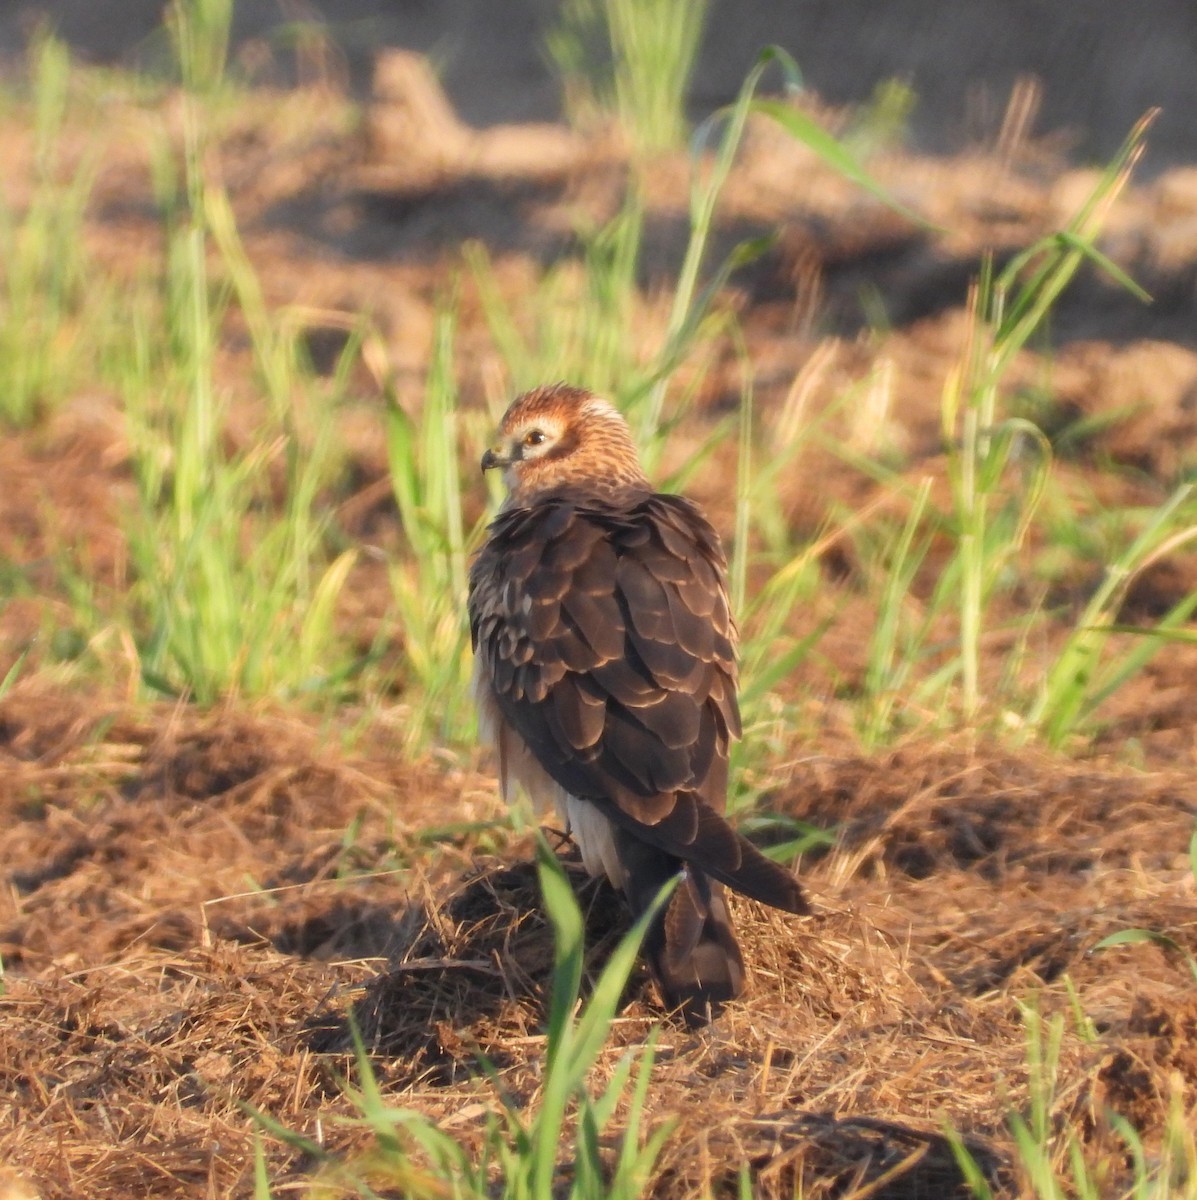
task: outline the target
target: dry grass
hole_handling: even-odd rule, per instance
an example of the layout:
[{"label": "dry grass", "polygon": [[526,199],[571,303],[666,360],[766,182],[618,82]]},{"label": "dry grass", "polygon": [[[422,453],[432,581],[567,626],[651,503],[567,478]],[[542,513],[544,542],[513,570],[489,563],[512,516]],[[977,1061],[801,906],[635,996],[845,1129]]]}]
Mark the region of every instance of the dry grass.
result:
[{"label": "dry grass", "polygon": [[[0,947],[8,972],[0,1010],[0,1094],[8,1098],[0,1132],[0,1159],[21,1170],[42,1197],[250,1195],[254,1125],[243,1103],[337,1149],[362,1136],[335,1123],[350,1112],[335,1080],[350,1069],[346,1014],[356,1015],[387,1092],[469,1143],[497,1098],[479,1067],[484,1054],[509,1094],[526,1101],[537,1094],[543,996],[553,958],[527,840],[507,836],[496,859],[465,834],[429,845],[429,827],[496,815],[483,780],[458,766],[398,766],[376,744],[348,756],[293,719],[238,712],[96,710],[58,692],[20,688],[0,706],[0,805],[10,886],[0,903]],[[929,1197],[967,1194],[941,1130],[946,1119],[964,1135],[1000,1190],[1014,1187],[1005,1111],[1026,1104],[1026,1055],[1019,999],[1035,994],[1044,1013],[1068,1010],[1066,978],[1098,1030],[1093,1041],[1069,1034],[1060,1063],[1059,1116],[1109,1151],[1116,1147],[1104,1106],[1132,1116],[1151,1147],[1175,1092],[1192,1108],[1197,1091],[1196,1006],[1186,964],[1151,944],[1092,953],[1100,938],[1125,926],[1152,926],[1197,951],[1197,909],[1184,852],[1197,807],[1187,778],[1135,775],[1049,759],[911,745],[882,759],[826,758],[799,761],[773,806],[806,819],[843,822],[839,847],[802,869],[819,913],[805,922],[738,905],[754,983],[750,997],[704,1034],[665,1027],[650,1095],[649,1121],[676,1120],[653,1192],[663,1198],[730,1191],[740,1162],[756,1173],[758,1195]],[[603,1060],[608,1066],[659,1017],[649,983],[635,977]],[[580,881],[595,963],[624,924],[614,896]],[[276,1185],[303,1177],[305,1161],[277,1145],[268,1154]]]}]

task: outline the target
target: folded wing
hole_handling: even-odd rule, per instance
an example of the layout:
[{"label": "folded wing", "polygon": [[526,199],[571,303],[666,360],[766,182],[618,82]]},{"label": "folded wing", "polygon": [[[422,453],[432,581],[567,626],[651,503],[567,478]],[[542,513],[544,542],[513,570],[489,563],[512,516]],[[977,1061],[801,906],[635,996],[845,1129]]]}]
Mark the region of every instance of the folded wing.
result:
[{"label": "folded wing", "polygon": [[501,514],[470,573],[470,616],[475,651],[481,658],[500,711],[555,782],[572,795],[596,804],[620,830],[762,902],[797,913],[807,910],[796,880],[734,832],[724,819],[729,743],[741,733],[736,696],[735,630],[728,606],[723,555],[714,531],[691,503],[679,497],[654,494],[626,511],[576,504],[565,498]]}]

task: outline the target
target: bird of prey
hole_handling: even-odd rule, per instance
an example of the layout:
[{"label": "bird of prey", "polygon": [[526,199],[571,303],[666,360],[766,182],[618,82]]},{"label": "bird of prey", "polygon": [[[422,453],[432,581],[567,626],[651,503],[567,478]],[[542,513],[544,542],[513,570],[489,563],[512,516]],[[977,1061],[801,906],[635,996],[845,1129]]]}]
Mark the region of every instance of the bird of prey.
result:
[{"label": "bird of prey", "polygon": [[629,427],[614,405],[580,388],[558,383],[522,394],[508,409],[480,466],[502,470],[508,494],[469,573],[469,611],[475,659],[474,686],[482,732],[496,747],[501,788],[507,800],[518,783],[538,806],[554,805],[591,875],[606,875],[639,916],[671,878],[680,874],[679,885],[645,937],[644,951],[664,1000],[691,1025],[704,1024],[744,988],[744,964],[723,892],[724,885],[766,904],[797,914],[808,910],[796,879],[737,834],[724,819],[730,742],[741,734],[736,691],[736,629],[729,610],[725,559],[717,534],[695,504],[679,496],[656,493],[643,473]]}]

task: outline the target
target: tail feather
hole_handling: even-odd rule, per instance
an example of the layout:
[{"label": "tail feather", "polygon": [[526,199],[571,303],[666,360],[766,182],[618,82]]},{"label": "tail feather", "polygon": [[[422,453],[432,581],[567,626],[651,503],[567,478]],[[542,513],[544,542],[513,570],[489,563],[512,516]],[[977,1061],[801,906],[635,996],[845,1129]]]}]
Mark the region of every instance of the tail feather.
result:
[{"label": "tail feather", "polygon": [[690,1027],[702,1026],[717,1017],[725,1004],[742,993],[745,980],[744,964],[721,884],[678,859],[619,830],[618,851],[624,874],[623,889],[635,917],[648,909],[662,887],[681,872],[682,878],[665,908],[650,926],[644,941],[644,954],[667,1007],[678,1012]]},{"label": "tail feather", "polygon": [[664,814],[652,821],[641,820],[628,809],[631,802],[625,795],[617,802],[589,801],[600,806],[605,816],[625,836],[629,835],[641,842],[649,843],[676,862],[682,860],[712,879],[719,880],[734,890],[768,905],[796,914],[807,914],[809,909],[800,885],[789,872],[766,856],[738,832],[696,792],[682,790],[656,798],[661,802],[668,800]]}]

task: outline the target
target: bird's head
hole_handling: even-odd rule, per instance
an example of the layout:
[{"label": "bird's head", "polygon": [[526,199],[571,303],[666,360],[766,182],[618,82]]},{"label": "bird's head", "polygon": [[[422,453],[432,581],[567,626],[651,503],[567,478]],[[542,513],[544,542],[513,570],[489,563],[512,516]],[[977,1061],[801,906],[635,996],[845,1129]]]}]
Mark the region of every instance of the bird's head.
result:
[{"label": "bird's head", "polygon": [[482,457],[481,470],[501,469],[508,492],[508,505],[524,505],[560,492],[608,501],[651,490],[643,471],[627,422],[611,403],[585,390],[564,384],[554,384],[524,393],[511,404],[500,422],[496,440]]}]

